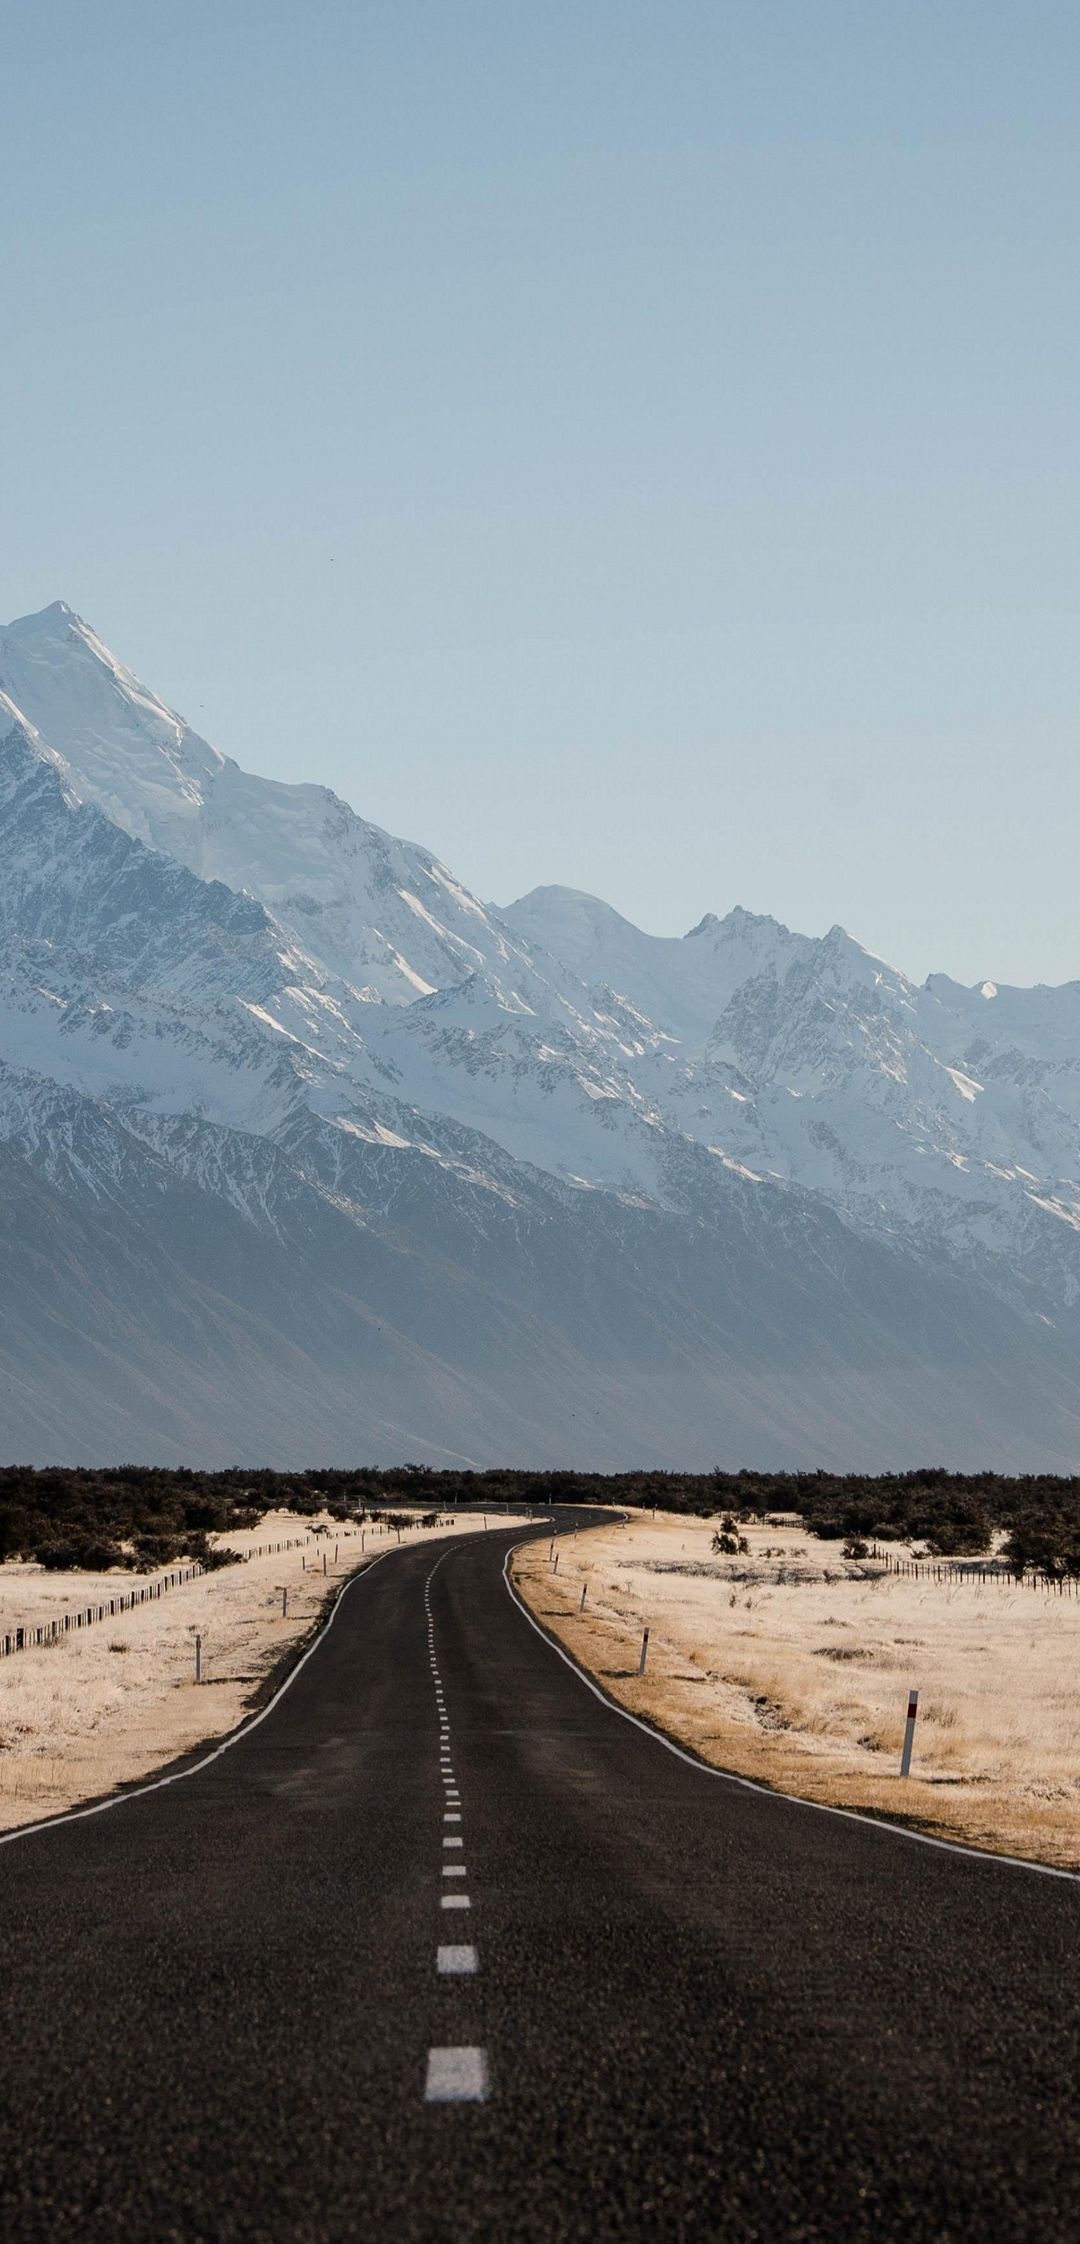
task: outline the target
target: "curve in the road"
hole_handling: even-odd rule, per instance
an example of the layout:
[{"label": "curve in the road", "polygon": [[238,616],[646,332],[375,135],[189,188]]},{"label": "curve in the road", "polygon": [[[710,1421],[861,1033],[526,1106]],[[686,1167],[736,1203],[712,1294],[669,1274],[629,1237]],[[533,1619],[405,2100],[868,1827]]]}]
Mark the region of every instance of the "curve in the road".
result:
[{"label": "curve in the road", "polygon": [[756,1780],[709,1763],[654,1724],[619,1703],[582,1666],[535,1617],[514,1584],[510,1569],[517,1548],[506,1553],[503,1570],[504,1583],[517,1608],[548,1647],[570,1668],[581,1684],[616,1714],[698,1773],[753,1793],[786,1800],[792,1805],[867,1827],[889,1837],[969,1858],[1080,1885],[1080,1872],[925,1833],[890,1819],[784,1792]]},{"label": "curve in the road", "polygon": [[0,2224],[6,2244],[320,2244],[705,2244],[1077,2244],[1080,2234],[1079,1904],[1075,1882],[1015,1877],[991,1856],[893,1844],[882,1825],[821,1814],[749,1784],[701,1783],[703,1766],[628,1719],[526,1626],[502,1573],[519,1528],[407,1551],[355,1581],[273,1705],[177,1781],[122,1795],[126,1813],[48,1822],[0,1858]]}]

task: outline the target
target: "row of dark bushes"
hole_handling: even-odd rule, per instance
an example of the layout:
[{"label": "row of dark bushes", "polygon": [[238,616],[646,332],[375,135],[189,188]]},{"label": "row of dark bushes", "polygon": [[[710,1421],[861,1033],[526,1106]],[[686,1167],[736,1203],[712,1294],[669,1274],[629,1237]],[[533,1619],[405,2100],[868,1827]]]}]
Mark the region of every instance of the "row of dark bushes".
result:
[{"label": "row of dark bushes", "polygon": [[209,1555],[207,1537],[254,1525],[270,1509],[288,1509],[303,1518],[325,1510],[340,1520],[406,1504],[427,1514],[455,1509],[590,1504],[659,1508],[706,1517],[725,1512],[743,1520],[775,1512],[796,1514],[818,1536],[840,1540],[917,1540],[928,1552],[978,1555],[1004,1530],[1012,1563],[1080,1575],[1080,1477],[1005,1476],[989,1471],[961,1476],[937,1467],[885,1475],[737,1472],[690,1473],[647,1471],[608,1475],[567,1471],[529,1472],[503,1468],[480,1472],[405,1465],[393,1468],[325,1469],[297,1474],[245,1469],[214,1472],[131,1466],[99,1471],[15,1466],[0,1469],[0,1557],[35,1556],[48,1565],[103,1567],[120,1562],[146,1569]]}]

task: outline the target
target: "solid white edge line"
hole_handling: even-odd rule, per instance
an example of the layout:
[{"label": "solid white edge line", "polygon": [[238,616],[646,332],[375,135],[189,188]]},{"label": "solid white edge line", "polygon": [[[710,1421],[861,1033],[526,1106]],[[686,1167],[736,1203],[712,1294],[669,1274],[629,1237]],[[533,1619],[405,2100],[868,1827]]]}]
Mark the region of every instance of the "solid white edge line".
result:
[{"label": "solid white edge line", "polygon": [[[345,1581],[334,1598],[326,1618],[309,1645],[265,1706],[243,1722],[190,1767],[140,1783],[95,1803],[0,1833],[0,1847],[108,1812],[151,1793],[183,1781],[201,1772],[261,1725],[274,1710],[328,1634],[349,1591],[366,1578],[386,1558],[397,1555],[398,1546],[392,1546],[366,1561]],[[432,1567],[427,1584],[442,1561],[456,1545],[448,1544]]]},{"label": "solid white edge line", "polygon": [[[568,1666],[579,1682],[613,1713],[631,1724],[658,1745],[700,1774],[781,1804],[852,1822],[887,1837],[958,1855],[968,1861],[1022,1870],[1075,1885],[1080,1884],[1080,1872],[979,1848],[912,1830],[889,1820],[780,1791],[754,1780],[704,1762],[651,1724],[626,1709],[599,1687],[580,1665],[532,1615],[510,1578],[510,1561],[531,1542],[542,1538],[527,1538],[507,1552],[502,1575],[510,1597],[543,1642]],[[562,1529],[563,1533],[588,1532],[587,1528]]]}]

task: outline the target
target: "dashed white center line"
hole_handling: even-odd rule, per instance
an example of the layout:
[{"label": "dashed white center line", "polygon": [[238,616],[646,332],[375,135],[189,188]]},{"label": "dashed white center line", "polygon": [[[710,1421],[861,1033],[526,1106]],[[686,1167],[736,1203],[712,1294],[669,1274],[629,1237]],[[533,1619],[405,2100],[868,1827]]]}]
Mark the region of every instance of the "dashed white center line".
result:
[{"label": "dashed white center line", "polygon": [[462,1975],[475,1974],[478,1969],[478,1956],[476,1947],[468,1944],[455,1945],[438,1945],[437,1950],[436,1968],[439,1975]]},{"label": "dashed white center line", "polygon": [[477,2046],[454,2047],[432,2048],[428,2054],[425,2100],[429,2102],[485,2101],[488,2093],[488,2072],[486,2052]]},{"label": "dashed white center line", "polygon": [[[424,2095],[427,2103],[484,2102],[490,2093],[487,2050],[475,2045],[449,2045],[429,2048]],[[444,1790],[444,1826],[462,1826],[461,1795],[453,1769],[446,1695],[437,1663],[434,1622],[428,1595],[425,1591],[429,1659],[438,1725],[438,1768]],[[478,1951],[474,1944],[438,1944],[436,1951],[436,1969],[439,1976],[467,1976],[478,1972]],[[457,1889],[440,1891],[441,1910],[471,1910],[471,1895]],[[448,1884],[468,1878],[464,1861],[442,1861],[442,1880]],[[464,1839],[459,1829],[442,1833],[442,1853],[460,1855],[464,1850]]]}]

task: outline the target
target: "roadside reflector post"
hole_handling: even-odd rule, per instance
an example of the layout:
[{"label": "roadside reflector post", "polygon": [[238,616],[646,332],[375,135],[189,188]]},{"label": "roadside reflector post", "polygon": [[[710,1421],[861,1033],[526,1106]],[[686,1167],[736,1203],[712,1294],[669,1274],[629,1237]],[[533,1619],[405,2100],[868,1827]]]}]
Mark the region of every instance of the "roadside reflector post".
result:
[{"label": "roadside reflector post", "polygon": [[579,1607],[579,1613],[584,1611],[586,1601],[587,1589],[587,1582],[582,1585],[581,1597]]},{"label": "roadside reflector post", "polygon": [[918,1690],[913,1688],[909,1695],[900,1773],[905,1779],[910,1773],[913,1743],[919,1696]]},{"label": "roadside reflector post", "polygon": [[559,1561],[559,1553],[556,1551],[553,1562],[553,1572],[557,1573]]},{"label": "roadside reflector post", "polygon": [[202,1635],[196,1632],[195,1641],[195,1679],[196,1685],[201,1684],[202,1676]]},{"label": "roadside reflector post", "polygon": [[327,1553],[324,1550],[323,1557],[323,1571],[324,1579],[327,1575],[328,1569]]},{"label": "roadside reflector post", "polygon": [[282,1617],[286,1619],[288,1612],[288,1588],[283,1586],[282,1591]]},{"label": "roadside reflector post", "polygon": [[645,1672],[650,1633],[649,1629],[645,1628],[642,1639],[638,1671],[639,1676]]},{"label": "roadside reflector post", "polygon": [[302,1553],[302,1570],[306,1571],[306,1555]]}]

